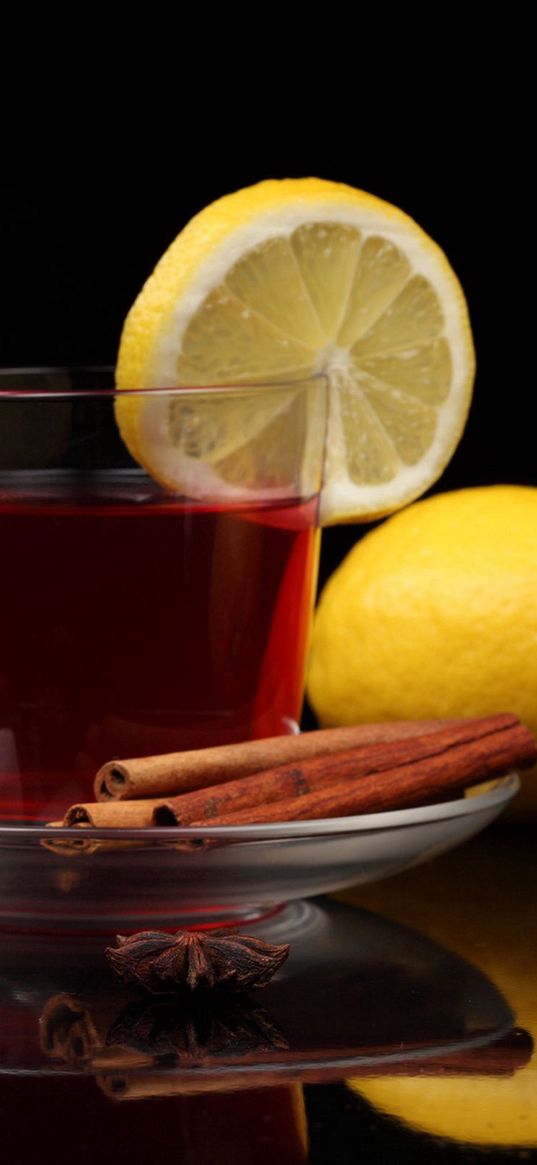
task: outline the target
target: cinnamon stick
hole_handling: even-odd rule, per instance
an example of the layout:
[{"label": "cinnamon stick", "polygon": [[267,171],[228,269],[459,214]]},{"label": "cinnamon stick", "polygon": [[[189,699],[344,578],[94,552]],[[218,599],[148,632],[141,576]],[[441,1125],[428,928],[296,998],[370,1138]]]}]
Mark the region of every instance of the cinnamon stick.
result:
[{"label": "cinnamon stick", "polygon": [[162,803],[161,799],[152,800],[114,801],[106,803],[82,803],[71,806],[67,811],[63,820],[63,826],[78,826],[83,825],[95,827],[114,828],[133,828],[151,826],[153,810]]},{"label": "cinnamon stick", "polygon": [[[333,817],[378,812],[411,807],[440,798],[448,792],[459,791],[515,768],[531,766],[537,758],[534,737],[521,723],[472,740],[449,747],[433,756],[367,776],[357,781],[345,779],[327,789],[322,788],[305,795],[258,806],[211,819],[210,826],[246,825]],[[208,822],[200,820],[190,824],[202,826]]]},{"label": "cinnamon stick", "polygon": [[365,745],[387,742],[440,731],[446,726],[465,723],[462,719],[445,720],[434,719],[417,721],[398,721],[314,730],[300,735],[287,735],[239,743],[124,760],[112,760],[101,767],[95,777],[94,788],[96,801],[153,798],[158,795],[166,797],[247,776],[280,765]]},{"label": "cinnamon stick", "polygon": [[481,737],[493,731],[516,724],[518,718],[508,713],[485,718],[478,718],[447,725],[437,732],[379,743],[365,745],[342,752],[323,754],[308,758],[301,763],[278,766],[253,775],[180,795],[165,802],[153,801],[153,822],[158,825],[173,825],[184,826],[194,822],[207,821],[248,808],[299,797],[348,778],[356,779],[443,752],[452,745]]},{"label": "cinnamon stick", "polygon": [[[130,844],[124,841],[106,841],[98,838],[84,837],[84,831],[91,827],[123,829],[121,828],[142,828],[152,825],[152,812],[161,801],[135,801],[131,802],[120,802],[75,804],[68,809],[62,821],[49,822],[47,827],[52,829],[75,826],[80,836],[68,838],[56,837],[45,838],[40,841],[42,847],[58,855],[68,857],[80,854],[89,854],[117,848],[123,849]],[[134,847],[137,842],[131,842]]]}]

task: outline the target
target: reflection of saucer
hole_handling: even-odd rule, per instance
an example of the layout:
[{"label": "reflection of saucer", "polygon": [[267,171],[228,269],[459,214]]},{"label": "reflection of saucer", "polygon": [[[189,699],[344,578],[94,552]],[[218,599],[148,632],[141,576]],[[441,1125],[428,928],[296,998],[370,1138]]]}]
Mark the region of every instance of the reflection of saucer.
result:
[{"label": "reflection of saucer", "polygon": [[[488,1045],[509,1033],[515,1020],[501,994],[481,972],[419,933],[375,915],[330,900],[293,903],[275,917],[249,929],[261,938],[292,943],[289,959],[266,989],[251,993],[243,1002],[231,1001],[228,1015],[219,1000],[211,1017],[211,998],[206,999],[206,1020],[187,1004],[158,1011],[152,999],[143,1000],[116,986],[103,960],[104,941],[65,939],[54,944],[50,938],[3,936],[0,946],[0,977],[9,998],[0,1039],[0,1071],[79,1074],[115,1072],[115,1094],[137,1093],[136,1072],[151,1076],[151,1091],[175,1091],[253,1086],[285,1079],[319,1079],[381,1065],[431,1059]],[[75,1021],[91,1034],[86,1055],[74,1056],[69,1031]],[[43,1016],[61,1025],[43,1039]],[[66,1006],[80,1015],[54,1009],[60,995],[69,999]]]}]

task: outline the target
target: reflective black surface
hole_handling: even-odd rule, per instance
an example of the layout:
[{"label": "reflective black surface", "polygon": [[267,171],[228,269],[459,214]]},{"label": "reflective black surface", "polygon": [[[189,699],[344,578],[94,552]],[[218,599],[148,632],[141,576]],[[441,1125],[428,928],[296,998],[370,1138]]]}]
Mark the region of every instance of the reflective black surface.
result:
[{"label": "reflective black surface", "polygon": [[120,988],[102,958],[107,939],[3,934],[0,938],[0,1106],[5,1160],[15,1164],[143,1160],[215,1163],[309,1162],[330,1165],[346,1162],[537,1160],[537,1071],[532,1039],[537,1032],[535,977],[534,836],[528,829],[492,829],[453,853],[400,876],[329,899],[294,904],[249,930],[263,938],[291,943],[291,956],[268,987],[240,998],[194,1000],[144,997]]}]

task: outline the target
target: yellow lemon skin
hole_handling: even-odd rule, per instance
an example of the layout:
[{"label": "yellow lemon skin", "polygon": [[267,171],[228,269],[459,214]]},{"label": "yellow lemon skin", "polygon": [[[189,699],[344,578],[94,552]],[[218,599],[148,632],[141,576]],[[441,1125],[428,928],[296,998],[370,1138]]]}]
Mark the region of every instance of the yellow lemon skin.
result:
[{"label": "yellow lemon skin", "polygon": [[[307,694],[320,723],[325,726],[396,719],[485,715],[497,711],[513,711],[537,733],[537,488],[500,485],[455,491],[423,500],[396,514],[363,538],[353,549],[323,589],[314,623]],[[537,815],[537,778],[533,772],[523,775],[523,789],[510,813]]]}]

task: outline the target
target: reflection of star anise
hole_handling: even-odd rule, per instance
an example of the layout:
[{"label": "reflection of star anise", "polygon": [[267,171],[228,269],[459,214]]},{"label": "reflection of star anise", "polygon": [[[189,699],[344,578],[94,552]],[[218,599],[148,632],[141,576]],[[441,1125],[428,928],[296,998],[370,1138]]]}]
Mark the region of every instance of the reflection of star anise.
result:
[{"label": "reflection of star anise", "polygon": [[127,1006],[111,1027],[106,1040],[107,1046],[119,1046],[154,1055],[156,1063],[161,1067],[191,1060],[245,1055],[288,1049],[288,1042],[264,1009],[245,1000],[220,997],[209,1002],[205,999],[191,999],[184,1006],[172,1001],[138,1001]]},{"label": "reflection of star anise", "polygon": [[152,994],[204,990],[216,988],[231,991],[246,991],[252,988],[265,986],[287,957],[289,945],[274,945],[232,930],[220,930],[205,933],[180,931],[173,935],[160,932],[142,932],[128,937],[116,936],[117,948],[107,948],[106,955],[114,971],[126,985],[142,988]]}]

